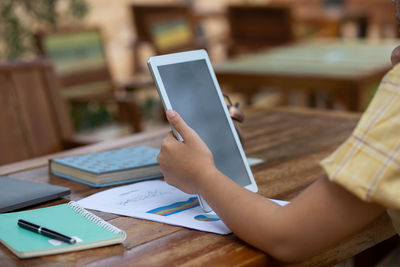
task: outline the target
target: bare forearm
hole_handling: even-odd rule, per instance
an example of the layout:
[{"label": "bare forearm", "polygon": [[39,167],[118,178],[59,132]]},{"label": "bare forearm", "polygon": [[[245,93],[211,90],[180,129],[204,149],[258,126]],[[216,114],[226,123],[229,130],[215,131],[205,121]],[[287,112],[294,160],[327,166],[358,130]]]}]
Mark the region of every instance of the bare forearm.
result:
[{"label": "bare forearm", "polygon": [[382,213],[384,209],[379,206],[363,202],[342,188],[329,182],[326,178],[322,178],[292,201],[293,202],[283,208],[261,196],[248,191],[219,172],[215,172],[212,178],[208,177],[201,180],[199,185],[200,193],[232,231],[240,238],[274,257],[283,261],[295,261],[307,258],[321,250],[335,244],[351,233],[358,230]]},{"label": "bare forearm", "polygon": [[281,207],[275,203],[259,195],[249,191],[231,180],[220,172],[216,172],[205,175],[210,176],[201,180],[200,185],[200,193],[229,228],[239,237],[245,241],[277,258],[275,251],[278,244],[282,243],[280,239],[284,238],[284,231],[275,227],[280,223],[276,221],[278,212],[280,212]]}]

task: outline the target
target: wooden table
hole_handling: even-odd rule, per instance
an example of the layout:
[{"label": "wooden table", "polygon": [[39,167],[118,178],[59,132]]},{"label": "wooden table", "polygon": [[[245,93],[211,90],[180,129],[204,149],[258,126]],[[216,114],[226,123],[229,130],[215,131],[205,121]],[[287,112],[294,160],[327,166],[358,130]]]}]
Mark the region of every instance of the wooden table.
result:
[{"label": "wooden table", "polygon": [[364,41],[314,40],[315,41],[304,42],[244,56],[221,63],[214,66],[218,80],[222,86],[227,85],[246,94],[248,100],[263,87],[276,88],[284,91],[295,90],[302,92],[328,92],[333,95],[334,99],[340,101],[348,110],[357,111],[364,110],[369,99],[371,88],[376,87],[384,75],[391,67],[390,59],[391,51],[400,42],[396,41],[382,41],[378,42]]},{"label": "wooden table", "polygon": [[[248,156],[261,158],[266,161],[252,168],[261,196],[290,200],[311,183],[325,173],[317,163],[329,154],[350,135],[358,120],[358,114],[328,113],[303,110],[274,109],[272,110],[254,110],[246,112],[248,116],[242,128],[246,144],[245,149]],[[19,259],[3,246],[0,246],[0,266],[15,266],[25,264],[31,266],[72,265],[88,265],[105,266],[136,265],[145,266],[195,265],[200,266],[219,265],[274,266],[278,263],[265,254],[241,241],[234,235],[219,235],[143,220],[99,212],[94,213],[127,232],[127,239],[123,244],[70,253],[23,260]],[[169,129],[164,129],[156,132],[139,134],[114,141],[109,141],[49,156],[21,162],[0,167],[0,175],[8,175],[14,178],[70,187],[72,192],[70,198],[75,201],[102,190],[49,175],[47,167],[47,159],[56,156],[84,153],[141,144],[158,147]],[[394,231],[386,214],[358,233],[351,236],[336,246],[324,251],[308,261],[297,265],[304,266],[332,265],[356,254],[394,235]],[[64,203],[69,201],[65,199],[52,202],[48,205]]]}]

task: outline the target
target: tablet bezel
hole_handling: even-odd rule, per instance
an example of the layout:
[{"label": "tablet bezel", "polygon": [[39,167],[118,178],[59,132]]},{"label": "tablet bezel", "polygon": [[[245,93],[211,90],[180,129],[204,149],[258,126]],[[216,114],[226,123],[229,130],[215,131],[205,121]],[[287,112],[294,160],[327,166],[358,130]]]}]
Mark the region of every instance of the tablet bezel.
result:
[{"label": "tablet bezel", "polygon": [[250,180],[250,184],[243,187],[253,192],[257,192],[258,188],[250,168],[242,146],[238,135],[232,120],[230,116],[215,74],[206,51],[204,50],[193,50],[195,51],[190,51],[165,55],[150,57],[148,61],[148,66],[152,75],[165,110],[169,110],[173,109],[169,100],[169,97],[165,89],[162,79],[158,70],[158,66],[172,65],[170,64],[182,63],[200,60],[204,60],[207,66],[208,70],[221,104],[222,104],[225,115],[227,119],[236,144]]}]

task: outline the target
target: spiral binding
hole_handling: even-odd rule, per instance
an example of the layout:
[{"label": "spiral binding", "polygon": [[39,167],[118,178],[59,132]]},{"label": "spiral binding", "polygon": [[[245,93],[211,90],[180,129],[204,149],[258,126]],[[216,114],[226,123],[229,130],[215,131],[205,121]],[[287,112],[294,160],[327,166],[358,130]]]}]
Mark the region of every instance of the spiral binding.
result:
[{"label": "spiral binding", "polygon": [[126,236],[126,232],[112,225],[101,218],[79,206],[79,204],[73,201],[68,202],[68,206],[74,210],[76,212],[86,218],[92,222],[109,231],[116,234],[122,234],[125,240]]}]

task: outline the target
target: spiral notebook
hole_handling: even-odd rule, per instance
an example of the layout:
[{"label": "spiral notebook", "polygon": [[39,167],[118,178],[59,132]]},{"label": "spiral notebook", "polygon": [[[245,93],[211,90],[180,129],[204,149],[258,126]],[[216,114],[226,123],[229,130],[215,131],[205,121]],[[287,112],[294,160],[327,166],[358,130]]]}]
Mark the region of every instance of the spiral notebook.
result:
[{"label": "spiral notebook", "polygon": [[[0,242],[12,251],[16,255],[20,258],[27,258],[75,251],[121,243],[126,239],[126,233],[97,216],[81,207],[75,202],[69,202],[68,204],[64,204],[38,209],[10,213],[0,214]],[[70,244],[55,240],[19,227],[16,222],[20,219],[23,219],[72,237],[77,240],[77,244]]]}]

